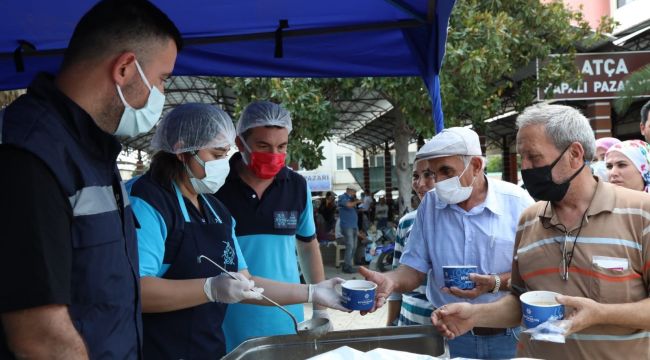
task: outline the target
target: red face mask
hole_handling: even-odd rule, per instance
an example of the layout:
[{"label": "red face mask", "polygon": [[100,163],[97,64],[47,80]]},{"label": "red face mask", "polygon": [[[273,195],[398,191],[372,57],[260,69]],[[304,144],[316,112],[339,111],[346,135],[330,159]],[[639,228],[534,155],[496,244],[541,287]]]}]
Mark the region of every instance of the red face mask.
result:
[{"label": "red face mask", "polygon": [[272,179],[285,165],[286,154],[283,153],[250,152],[250,162],[248,166],[258,178],[265,179]]},{"label": "red face mask", "polygon": [[285,165],[286,153],[253,152],[243,138],[239,137],[249,155],[249,160],[246,162],[246,156],[243,155],[244,163],[247,163],[248,168],[260,179],[272,179]]}]

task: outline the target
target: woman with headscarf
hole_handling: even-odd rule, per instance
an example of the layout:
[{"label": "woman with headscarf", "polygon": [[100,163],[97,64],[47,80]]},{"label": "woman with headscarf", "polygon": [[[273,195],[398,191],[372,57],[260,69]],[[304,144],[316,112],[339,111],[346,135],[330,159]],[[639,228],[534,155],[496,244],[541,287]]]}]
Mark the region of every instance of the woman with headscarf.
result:
[{"label": "woman with headscarf", "polygon": [[[265,294],[281,304],[312,302],[343,310],[334,287],[342,279],[331,279],[315,285],[289,284],[251,276],[248,272],[234,233],[234,220],[221,202],[212,196],[223,184],[229,172],[227,153],[234,143],[235,131],[230,117],[220,109],[210,104],[186,104],[178,107],[166,116],[157,127],[151,146],[156,151],[148,173],[126,184],[136,219],[139,251],[143,318],[143,352],[146,359],[219,358],[226,353],[222,326],[227,304],[243,301],[264,305],[271,305],[262,300],[256,284],[266,289]],[[232,278],[207,261],[197,262],[201,255],[212,259],[237,278]]]},{"label": "woman with headscarf", "polygon": [[628,140],[611,146],[606,154],[605,159],[606,166],[608,170],[609,181],[614,184],[635,190],[649,192],[650,180],[650,145],[644,141],[638,140]]},{"label": "woman with headscarf", "polygon": [[596,151],[593,159],[590,165],[593,174],[597,176],[604,181],[608,181],[607,172],[604,160],[607,150],[612,146],[621,142],[621,141],[615,138],[611,137],[604,137],[596,140]]}]

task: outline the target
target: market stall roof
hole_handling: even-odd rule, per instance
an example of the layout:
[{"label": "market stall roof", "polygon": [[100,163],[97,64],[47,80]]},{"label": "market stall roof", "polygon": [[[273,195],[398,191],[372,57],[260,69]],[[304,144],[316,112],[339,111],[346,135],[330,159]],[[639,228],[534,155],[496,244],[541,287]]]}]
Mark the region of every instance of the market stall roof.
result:
[{"label": "market stall roof", "polygon": [[389,111],[368,122],[362,127],[353,132],[344,135],[339,137],[339,142],[355,146],[359,148],[368,150],[371,149],[383,149],[385,143],[392,143],[394,139],[394,130],[395,124],[394,111],[391,106]]},{"label": "market stall roof", "polygon": [[[191,0],[153,0],[155,4],[168,14],[181,31],[187,47],[179,54],[174,75],[202,75],[256,77],[354,77],[377,76],[420,76],[424,80],[432,101],[433,116],[437,132],[443,128],[443,122],[438,74],[442,65],[448,21],[455,0],[340,0],[318,1],[290,0],[227,0],[213,1]],[[0,15],[0,89],[24,88],[38,71],[55,72],[76,22],[95,2],[94,0],[23,0],[5,2]]]}]

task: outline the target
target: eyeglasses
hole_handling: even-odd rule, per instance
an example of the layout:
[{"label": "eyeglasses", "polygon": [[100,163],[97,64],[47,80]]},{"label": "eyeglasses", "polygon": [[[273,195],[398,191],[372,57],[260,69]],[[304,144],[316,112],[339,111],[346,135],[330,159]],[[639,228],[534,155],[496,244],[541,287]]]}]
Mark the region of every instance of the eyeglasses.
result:
[{"label": "eyeglasses", "polygon": [[[588,209],[588,207],[582,215],[581,221],[571,245],[571,249],[568,251],[569,242],[571,241],[571,237],[570,233],[563,224],[554,224],[550,223],[550,220],[544,219],[542,221],[542,226],[546,229],[553,229],[558,231],[564,233],[564,239],[561,245],[561,251],[562,257],[559,266],[559,273],[562,280],[568,281],[569,277],[569,270],[573,259],[574,253],[577,248],[577,240],[581,232]],[[545,207],[544,214],[546,214],[546,209]],[[550,202],[547,202],[547,207]]]},{"label": "eyeglasses", "polygon": [[567,251],[567,244],[570,240],[568,235],[565,235],[564,240],[562,246],[562,258],[560,262],[559,273],[562,280],[568,281],[569,275],[569,268],[573,258],[573,251],[575,247],[577,236],[573,239],[573,246],[571,251]]}]

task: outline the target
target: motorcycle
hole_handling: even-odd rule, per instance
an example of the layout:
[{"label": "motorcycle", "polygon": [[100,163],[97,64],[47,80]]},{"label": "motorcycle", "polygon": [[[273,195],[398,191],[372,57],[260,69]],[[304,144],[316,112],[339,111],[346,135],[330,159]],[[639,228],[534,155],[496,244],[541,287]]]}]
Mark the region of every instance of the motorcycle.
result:
[{"label": "motorcycle", "polygon": [[382,230],[373,231],[369,231],[367,237],[367,243],[365,247],[365,259],[369,264],[369,269],[384,272],[391,270],[393,261],[395,246],[395,237],[390,234],[394,234],[394,230],[387,227]]}]

